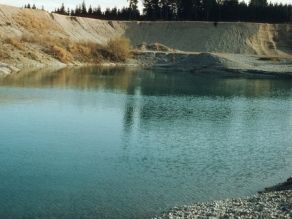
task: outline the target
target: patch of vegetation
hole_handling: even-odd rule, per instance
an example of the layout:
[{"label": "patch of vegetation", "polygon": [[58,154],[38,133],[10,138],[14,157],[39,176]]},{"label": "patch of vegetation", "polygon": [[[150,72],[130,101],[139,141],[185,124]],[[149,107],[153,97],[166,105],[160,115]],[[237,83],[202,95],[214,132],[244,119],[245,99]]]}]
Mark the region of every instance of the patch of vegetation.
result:
[{"label": "patch of vegetation", "polygon": [[[97,64],[104,61],[123,62],[129,58],[131,54],[131,45],[129,40],[123,37],[118,38],[110,40],[106,46],[103,46],[96,43],[90,42],[74,42],[66,38],[58,37],[50,37],[46,35],[24,35],[21,37],[9,38],[4,41],[7,44],[9,44],[22,51],[32,54],[32,53],[25,50],[31,47],[31,44],[41,47],[44,52],[53,57],[64,63],[72,63],[77,62]],[[30,56],[29,57],[35,59],[33,60],[38,60],[37,56]],[[30,46],[25,46],[25,44],[30,44]]]},{"label": "patch of vegetation", "polygon": [[108,58],[113,61],[119,61],[123,62],[130,58],[132,49],[130,42],[127,38],[123,37],[118,37],[120,38],[116,38],[109,41],[107,45],[104,49],[107,57]]},{"label": "patch of vegetation", "polygon": [[0,63],[2,58],[3,59],[9,58],[9,57],[6,51],[3,47],[3,45],[1,41],[0,44]]},{"label": "patch of vegetation", "polygon": [[9,44],[20,50],[23,50],[24,48],[23,44],[21,40],[21,38],[8,38],[4,40],[5,45],[6,44]]},{"label": "patch of vegetation", "polygon": [[236,22],[240,21],[251,22],[262,22],[277,23],[282,22],[284,23],[292,21],[292,9],[291,0],[285,4],[272,3],[270,0],[251,0],[247,1],[237,0],[143,0],[142,15],[138,9],[139,0],[128,0],[129,6],[118,10],[116,7],[108,8],[104,11],[102,11],[100,6],[94,7],[91,6],[87,7],[84,1],[81,5],[77,5],[74,9],[69,9],[62,3],[61,7],[57,8],[54,12],[64,15],[76,16],[110,20],[152,20],[159,21],[164,20],[171,21],[175,20],[190,21],[209,21],[214,22],[214,28],[219,24],[215,21],[231,21]]},{"label": "patch of vegetation", "polygon": [[21,12],[14,17],[14,20],[21,26],[27,30],[34,31],[43,32],[41,33],[46,32],[49,30],[53,31],[54,30],[60,30],[59,27],[56,26],[51,19],[44,17],[44,19],[36,19],[34,14],[30,11],[22,10]]},{"label": "patch of vegetation", "polygon": [[63,48],[57,45],[52,45],[49,49],[49,53],[54,57],[58,59],[60,61],[64,63],[69,63],[73,61],[74,59],[74,58],[70,52]]}]

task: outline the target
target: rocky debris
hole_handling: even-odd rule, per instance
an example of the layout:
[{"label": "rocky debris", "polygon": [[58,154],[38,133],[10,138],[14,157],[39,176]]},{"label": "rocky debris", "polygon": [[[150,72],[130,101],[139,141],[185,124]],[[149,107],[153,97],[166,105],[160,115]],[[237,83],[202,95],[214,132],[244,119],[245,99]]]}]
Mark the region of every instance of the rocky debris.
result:
[{"label": "rocky debris", "polygon": [[209,53],[196,53],[174,52],[176,53],[170,52],[159,52],[149,51],[147,52],[135,52],[134,57],[142,66],[159,67],[163,67],[180,68],[180,66],[182,70],[191,70],[196,69],[207,68],[222,67],[220,60],[215,56]]},{"label": "rocky debris", "polygon": [[137,51],[138,50],[145,51],[154,51],[167,52],[171,52],[175,51],[175,50],[168,47],[160,43],[148,44],[144,42],[143,43],[136,46]]},{"label": "rocky debris", "polygon": [[148,68],[168,68],[174,70],[190,72],[196,74],[206,74],[210,73],[215,74],[219,73],[228,76],[228,75],[252,78],[292,78],[292,65],[277,63],[277,64],[268,62],[258,61],[258,56],[249,56],[237,54],[205,53],[195,52],[173,51],[170,52],[142,50],[137,50],[133,52],[133,57],[137,65]]}]

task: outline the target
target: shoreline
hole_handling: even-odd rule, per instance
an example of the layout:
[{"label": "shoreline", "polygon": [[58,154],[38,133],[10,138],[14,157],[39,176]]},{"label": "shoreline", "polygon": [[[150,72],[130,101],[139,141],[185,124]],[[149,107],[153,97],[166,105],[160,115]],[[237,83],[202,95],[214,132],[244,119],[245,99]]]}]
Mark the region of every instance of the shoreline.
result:
[{"label": "shoreline", "polygon": [[288,180],[283,183],[278,184],[274,186],[266,188],[264,190],[253,196],[245,198],[239,198],[229,199],[214,201],[203,203],[197,203],[187,206],[175,207],[163,213],[159,216],[154,217],[153,219],[181,219],[185,218],[189,219],[196,218],[292,218],[292,176]]},{"label": "shoreline", "polygon": [[223,74],[231,76],[258,78],[292,78],[292,58],[288,57],[284,58],[277,58],[243,54],[210,53],[200,52],[191,52],[177,51],[173,52],[165,51],[157,51],[151,50],[143,51],[137,50],[133,52],[134,56],[123,63],[119,62],[118,63],[108,62],[100,63],[96,64],[92,63],[83,63],[67,64],[56,62],[52,62],[48,64],[38,63],[40,64],[15,64],[13,65],[0,62],[0,76],[6,76],[29,68],[33,70],[48,68],[58,69],[70,67],[84,67],[88,66],[105,67],[137,67],[149,69],[168,69],[187,72],[194,74],[204,74],[208,75],[208,73],[217,74]]},{"label": "shoreline", "polygon": [[20,72],[25,71],[28,69],[32,70],[30,71],[35,71],[41,69],[48,69],[57,70],[65,68],[69,68],[90,67],[138,67],[140,66],[134,63],[108,63],[110,62],[104,63],[95,64],[89,63],[69,64],[57,64],[59,63],[43,64],[38,65],[30,64],[26,65],[24,64],[12,65],[5,63],[1,63],[0,61],[0,77],[2,76],[6,76]]},{"label": "shoreline", "polygon": [[154,68],[171,69],[182,71],[187,71],[196,74],[221,73],[228,74],[232,76],[241,76],[265,78],[274,77],[292,78],[292,57],[270,57],[254,55],[242,54],[215,53],[195,52],[186,52],[182,51],[176,52],[152,51],[137,51],[135,55],[137,62],[142,66],[150,69]]}]

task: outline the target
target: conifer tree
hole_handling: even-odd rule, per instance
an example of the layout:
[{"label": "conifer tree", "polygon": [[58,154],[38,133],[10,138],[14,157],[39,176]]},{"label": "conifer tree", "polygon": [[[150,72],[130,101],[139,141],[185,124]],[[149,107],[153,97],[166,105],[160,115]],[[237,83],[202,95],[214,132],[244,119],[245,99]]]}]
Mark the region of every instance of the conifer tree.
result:
[{"label": "conifer tree", "polygon": [[[275,23],[284,22],[292,22],[292,5],[288,5],[267,3],[267,0],[250,0],[249,4],[240,0],[141,0],[143,4],[143,14],[141,15],[138,9],[138,4],[139,0],[128,0],[129,6],[121,9],[113,8],[108,8],[103,12],[99,6],[95,7],[90,6],[87,11],[85,0],[73,10],[65,10],[64,4],[54,12],[66,15],[89,17],[99,19],[136,20],[140,19],[149,20],[194,20],[217,21],[237,21],[260,22],[271,22]],[[31,8],[31,4],[26,4],[24,8]]]},{"label": "conifer tree", "polygon": [[138,18],[140,14],[138,8],[138,0],[128,0],[129,2],[129,19],[136,19]]}]

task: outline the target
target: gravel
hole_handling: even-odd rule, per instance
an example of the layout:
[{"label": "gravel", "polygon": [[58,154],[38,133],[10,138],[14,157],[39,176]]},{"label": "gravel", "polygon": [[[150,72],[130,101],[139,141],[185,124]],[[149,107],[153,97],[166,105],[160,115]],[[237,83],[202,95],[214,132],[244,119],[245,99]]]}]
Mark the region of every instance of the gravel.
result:
[{"label": "gravel", "polygon": [[[292,218],[292,189],[289,187],[287,187],[287,183],[292,183],[291,179],[288,179],[287,182],[275,186],[267,189],[263,192],[251,197],[247,198],[230,199],[205,203],[198,203],[188,206],[176,207],[164,213],[160,216],[153,218],[156,219],[181,219],[179,218],[188,219],[195,219],[206,218],[210,219],[217,218],[242,218],[246,219],[251,218],[259,218],[263,219],[268,218]],[[280,191],[280,186],[284,184],[283,191]]]}]

